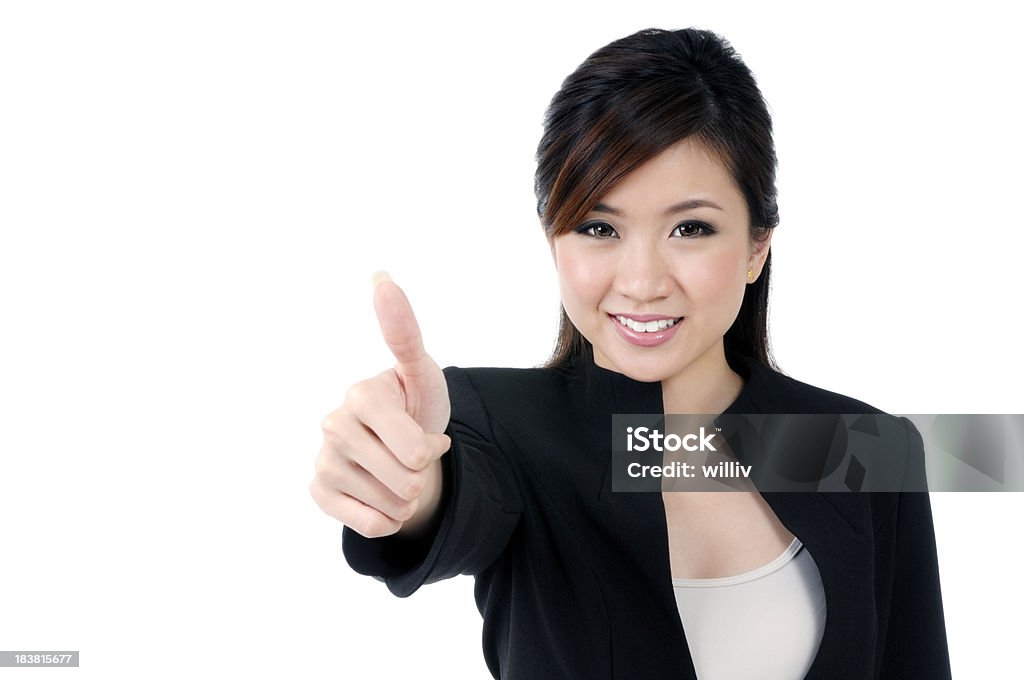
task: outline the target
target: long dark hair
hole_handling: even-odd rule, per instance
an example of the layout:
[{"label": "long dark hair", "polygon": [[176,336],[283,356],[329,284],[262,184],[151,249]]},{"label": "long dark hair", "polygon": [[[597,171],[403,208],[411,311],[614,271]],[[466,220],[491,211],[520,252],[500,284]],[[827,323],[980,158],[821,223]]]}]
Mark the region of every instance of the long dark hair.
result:
[{"label": "long dark hair", "polygon": [[[745,197],[753,240],[765,238],[779,222],[775,182],[776,160],[770,115],[753,75],[725,39],[709,31],[691,28],[672,31],[648,28],[599,48],[564,81],[545,112],[543,135],[538,147],[535,186],[538,214],[549,240],[575,228],[596,203],[625,175],[670,146],[692,136],[720,159]],[[739,314],[724,338],[725,349],[756,358],[768,367],[776,368],[768,343],[767,318],[771,256],[770,251],[758,280],[747,285]],[[545,366],[556,367],[593,350],[562,307],[556,348]]]}]

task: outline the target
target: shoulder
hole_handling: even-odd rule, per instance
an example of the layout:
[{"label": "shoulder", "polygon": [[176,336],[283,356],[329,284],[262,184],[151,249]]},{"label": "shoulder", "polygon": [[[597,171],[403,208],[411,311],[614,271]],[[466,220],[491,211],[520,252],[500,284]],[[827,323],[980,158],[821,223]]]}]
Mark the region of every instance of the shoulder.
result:
[{"label": "shoulder", "polygon": [[497,396],[522,398],[563,389],[574,376],[572,369],[490,367],[468,367],[448,366],[442,369],[450,388],[458,390],[471,389],[482,397]]},{"label": "shoulder", "polygon": [[[785,446],[772,450],[786,451],[777,468],[782,469],[800,457],[799,451],[806,452],[806,460],[817,460],[815,451],[829,451],[835,462],[829,473],[838,469],[842,460],[850,460],[846,472],[834,479],[841,486],[836,491],[927,491],[922,435],[908,418],[889,414],[871,404],[850,396],[812,385],[759,364],[753,366],[743,395],[748,399],[733,409],[734,414],[748,412],[780,417],[771,425],[774,443],[785,442]],[[847,498],[841,492],[832,505],[857,507],[859,501],[854,493]],[[880,499],[884,506],[879,516],[886,515],[894,503],[890,499]],[[807,473],[790,468],[791,480],[804,479]],[[812,416],[810,421],[798,420],[803,414]],[[821,468],[816,468],[811,477],[821,473]],[[848,472],[855,468],[861,471],[852,475]],[[871,488],[862,486],[866,478]],[[812,417],[823,416],[824,421]]]},{"label": "shoulder", "polygon": [[789,399],[793,401],[802,403],[807,409],[811,409],[815,412],[832,413],[861,413],[882,414],[883,410],[856,398],[815,386],[780,373],[776,373],[779,386],[784,389]]},{"label": "shoulder", "polygon": [[530,418],[562,412],[573,400],[576,373],[570,368],[557,368],[460,367],[448,366],[443,371],[447,381],[453,411],[481,410],[493,417],[499,415],[512,419]]},{"label": "shoulder", "polygon": [[541,368],[448,367],[443,369],[448,385],[451,412],[450,421],[457,432],[473,432],[479,439],[494,443],[501,450],[507,452],[541,452],[549,450],[549,443],[571,423],[579,422],[585,410],[585,398],[578,378],[564,370]]},{"label": "shoulder", "polygon": [[770,368],[748,357],[746,361],[750,373],[745,390],[745,395],[761,413],[824,413],[847,414],[884,414],[881,409],[856,398],[809,384]]}]

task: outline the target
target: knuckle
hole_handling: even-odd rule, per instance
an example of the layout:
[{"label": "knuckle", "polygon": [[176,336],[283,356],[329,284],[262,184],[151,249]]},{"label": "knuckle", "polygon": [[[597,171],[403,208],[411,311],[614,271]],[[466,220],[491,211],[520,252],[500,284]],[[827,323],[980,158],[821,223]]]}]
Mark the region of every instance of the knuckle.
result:
[{"label": "knuckle", "polygon": [[400,496],[403,499],[411,502],[418,498],[424,490],[425,482],[423,475],[417,474],[408,478],[402,486]]},{"label": "knuckle", "polygon": [[418,471],[422,470],[429,465],[432,457],[432,453],[428,444],[426,441],[421,441],[411,449],[406,455],[406,464],[410,467]]},{"label": "knuckle", "polygon": [[363,380],[352,385],[347,391],[345,397],[345,404],[348,405],[360,406],[366,404],[369,400],[371,396],[372,388],[370,380]]},{"label": "knuckle", "polygon": [[317,457],[317,458],[314,464],[315,475],[317,480],[323,480],[328,478],[332,474],[333,469],[326,455],[322,454]]},{"label": "knuckle", "polygon": [[362,523],[363,531],[358,532],[366,537],[373,538],[390,535],[396,532],[400,525],[392,520],[388,519],[379,513],[375,513],[374,515],[365,519]]},{"label": "knuckle", "polygon": [[401,505],[398,509],[396,519],[397,519],[403,522],[412,518],[416,511],[418,506],[418,504],[415,499]]},{"label": "knuckle", "polygon": [[407,467],[417,471],[422,470],[422,462],[418,453],[410,453],[406,452],[403,457],[403,462]]},{"label": "knuckle", "polygon": [[325,417],[321,422],[321,429],[325,440],[330,439],[344,439],[346,435],[346,431],[351,429],[349,414],[350,416],[350,411],[346,406],[342,406]]},{"label": "knuckle", "polygon": [[336,457],[340,456],[342,450],[348,448],[350,444],[356,437],[352,422],[341,413],[336,413],[324,420],[321,425],[323,441],[320,452],[320,456]]},{"label": "knuckle", "polygon": [[347,458],[345,454],[350,448],[348,440],[346,439],[345,432],[341,431],[336,434],[336,436],[325,437],[322,443],[314,463],[315,469],[320,469],[329,467],[336,468],[339,463]]},{"label": "knuckle", "polygon": [[323,485],[316,478],[309,484],[309,492],[314,501],[320,509],[331,516],[338,517],[337,513],[331,502],[331,496]]},{"label": "knuckle", "polygon": [[325,435],[332,434],[336,434],[338,424],[337,423],[337,419],[336,412],[332,412],[332,413],[324,417],[321,422],[320,425],[322,431]]}]

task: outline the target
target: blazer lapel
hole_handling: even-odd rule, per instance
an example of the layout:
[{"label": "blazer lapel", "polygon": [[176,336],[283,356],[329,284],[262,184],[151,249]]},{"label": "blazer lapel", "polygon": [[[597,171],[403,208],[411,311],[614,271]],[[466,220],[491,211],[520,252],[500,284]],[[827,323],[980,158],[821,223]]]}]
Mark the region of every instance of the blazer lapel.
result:
[{"label": "blazer lapel", "polygon": [[[826,597],[826,624],[819,650],[805,680],[839,680],[865,677],[867,659],[873,658],[877,631],[873,588],[872,537],[866,496],[858,493],[764,492],[763,496],[785,527],[803,543],[818,567]],[[591,356],[577,358],[584,389],[584,402],[587,410],[585,440],[605,471],[601,488],[597,490],[596,505],[607,530],[629,538],[637,558],[630,566],[652,585],[659,611],[675,623],[651,626],[652,642],[661,653],[678,654],[675,666],[686,670],[685,680],[697,679],[672,589],[665,506],[660,493],[612,493],[612,415],[663,413],[661,382],[643,383],[595,365]],[[725,413],[801,413],[810,411],[793,396],[793,386],[784,382],[778,374],[748,357],[730,356],[730,364],[746,379],[742,393]]]},{"label": "blazer lapel", "polygon": [[[870,671],[867,660],[874,658],[877,629],[874,594],[873,538],[868,495],[859,493],[781,492],[762,492],[763,497],[786,528],[799,539],[817,564],[826,598],[826,623],[819,650],[804,680],[842,680],[846,678],[864,678]],[[726,412],[739,413],[815,413],[821,410],[794,389],[794,384],[750,357],[732,357],[746,372],[743,394]]]},{"label": "blazer lapel", "polygon": [[[867,500],[860,493],[828,494],[813,492],[764,492],[763,496],[783,524],[799,539],[817,564],[826,598],[826,624],[817,655],[804,680],[837,680],[867,677],[866,660],[873,658],[877,633],[877,622],[875,612],[872,534],[854,527],[845,516]],[[847,508],[846,514],[837,510],[837,504]]]}]

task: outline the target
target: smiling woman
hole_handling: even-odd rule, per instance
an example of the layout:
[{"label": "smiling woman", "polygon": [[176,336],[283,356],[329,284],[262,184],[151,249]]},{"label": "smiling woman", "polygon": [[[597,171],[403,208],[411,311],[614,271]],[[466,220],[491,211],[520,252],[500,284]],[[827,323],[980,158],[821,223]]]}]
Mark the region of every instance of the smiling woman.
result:
[{"label": "smiling woman", "polygon": [[552,237],[552,250],[559,275],[563,308],[573,327],[592,344],[594,359],[598,366],[624,373],[644,382],[661,381],[681,412],[720,412],[737,398],[742,382],[726,363],[724,337],[736,319],[748,284],[758,279],[769,253],[770,230],[754,240],[744,199],[722,163],[697,141],[686,139],[669,147],[621,179],[572,231]]},{"label": "smiling woman", "polygon": [[[650,30],[620,39],[594,53],[565,81],[548,108],[535,179],[538,212],[558,274],[562,304],[560,333],[551,359],[540,369],[440,368],[424,350],[418,326],[404,293],[384,276],[375,287],[375,309],[396,367],[351,387],[343,405],[323,420],[324,440],[310,492],[325,511],[344,522],[343,550],[352,568],[383,581],[393,594],[404,598],[426,584],[464,573],[476,577],[476,601],[484,622],[484,657],[495,679],[699,678],[703,680],[834,680],[950,677],[931,512],[927,493],[779,493],[750,489],[673,493],[613,493],[612,420],[613,414],[862,414],[892,419],[866,403],[794,380],[775,369],[766,337],[772,231],[778,223],[771,119],[752,75],[726,41],[707,30]],[[893,450],[918,465],[920,437],[908,422],[896,423]]]}]

